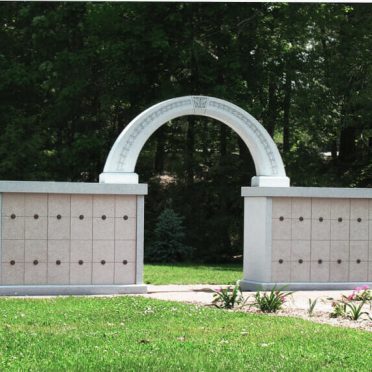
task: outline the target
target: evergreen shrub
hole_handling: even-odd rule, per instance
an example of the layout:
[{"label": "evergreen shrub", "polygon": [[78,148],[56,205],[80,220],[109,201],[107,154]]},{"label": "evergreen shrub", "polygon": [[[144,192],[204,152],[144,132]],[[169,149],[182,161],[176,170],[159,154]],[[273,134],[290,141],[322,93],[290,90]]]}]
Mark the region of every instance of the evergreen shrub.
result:
[{"label": "evergreen shrub", "polygon": [[192,248],[185,244],[185,233],[183,223],[184,218],[178,214],[171,208],[166,208],[159,216],[155,228],[153,241],[149,246],[146,251],[145,249],[146,261],[151,262],[162,262],[166,263],[186,261],[190,259],[192,254]]}]

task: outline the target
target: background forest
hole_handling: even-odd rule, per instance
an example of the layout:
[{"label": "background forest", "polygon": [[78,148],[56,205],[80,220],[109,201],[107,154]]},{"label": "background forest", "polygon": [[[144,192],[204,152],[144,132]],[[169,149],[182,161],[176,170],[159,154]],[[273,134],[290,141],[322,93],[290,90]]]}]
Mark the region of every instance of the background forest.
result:
[{"label": "background forest", "polygon": [[[165,99],[192,94],[210,95],[230,101],[245,109],[264,125],[279,147],[292,185],[371,187],[372,163],[372,4],[196,3],[90,3],[2,2],[0,6],[0,180],[97,181],[109,151],[117,136],[134,117],[150,106]],[[228,261],[242,253],[243,200],[240,196],[240,187],[250,185],[250,178],[255,175],[254,166],[248,150],[236,134],[225,125],[204,117],[183,117],[165,125],[153,135],[143,149],[136,169],[141,181],[149,183],[149,195],[146,199],[146,238],[148,247],[154,238],[156,220],[163,210],[176,211],[174,219],[183,224],[186,242],[194,259],[211,262]]]}]

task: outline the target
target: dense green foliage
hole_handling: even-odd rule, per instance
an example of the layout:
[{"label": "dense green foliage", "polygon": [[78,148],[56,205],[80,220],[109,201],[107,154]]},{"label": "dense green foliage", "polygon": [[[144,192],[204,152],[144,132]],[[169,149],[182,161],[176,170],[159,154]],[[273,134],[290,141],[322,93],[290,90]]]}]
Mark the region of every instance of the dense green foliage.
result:
[{"label": "dense green foliage", "polygon": [[144,283],[149,284],[163,285],[168,284],[235,284],[238,280],[243,279],[242,264],[210,264],[206,265],[198,264],[191,264],[179,263],[177,264],[145,264],[144,269]]},{"label": "dense green foliage", "polygon": [[154,236],[153,240],[145,253],[145,258],[150,262],[167,262],[173,263],[183,261],[190,260],[192,253],[191,247],[185,245],[184,241],[185,239],[185,235],[183,223],[183,218],[176,213],[170,208],[166,208],[159,216],[154,231]]},{"label": "dense green foliage", "polygon": [[298,319],[224,311],[217,309],[134,297],[88,298],[71,297],[53,299],[1,299],[0,304],[0,369],[4,371],[100,371],[104,370],[147,371],[292,371],[300,369],[304,371],[371,371],[371,333],[317,324]]},{"label": "dense green foliage", "polygon": [[[126,124],[147,107],[162,100],[183,95],[202,94],[223,98],[244,108],[263,124],[279,146],[293,185],[314,186],[372,186],[371,150],[372,6],[367,4],[203,3],[40,3],[5,2],[0,4],[0,179],[97,181],[111,146]],[[150,189],[146,210],[146,240],[151,242],[155,220],[167,203],[185,218],[187,244],[195,248],[196,256],[206,261],[228,260],[242,252],[242,203],[239,187],[250,184],[254,166],[246,146],[227,126],[202,117],[183,117],[165,125],[154,134],[143,149],[137,167],[142,181],[149,183]]]}]

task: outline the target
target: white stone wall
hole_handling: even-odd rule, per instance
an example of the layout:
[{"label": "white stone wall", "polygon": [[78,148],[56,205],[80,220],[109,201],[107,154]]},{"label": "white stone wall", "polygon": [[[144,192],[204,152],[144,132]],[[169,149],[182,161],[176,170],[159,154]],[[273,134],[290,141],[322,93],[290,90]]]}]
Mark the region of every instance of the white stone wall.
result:
[{"label": "white stone wall", "polygon": [[244,187],[241,192],[244,199],[244,277],[240,284],[242,289],[271,289],[276,285],[280,286],[287,285],[291,289],[350,289],[360,284],[372,285],[372,189],[281,187]]},{"label": "white stone wall", "polygon": [[2,196],[1,219],[1,266],[0,285],[5,286],[14,285],[18,286],[37,285],[115,285],[136,284],[137,231],[142,231],[137,225],[137,199],[144,196],[130,195],[77,194],[16,193],[3,192]]},{"label": "white stone wall", "polygon": [[278,282],[363,282],[372,281],[372,201],[367,199],[331,198],[307,198],[273,197],[272,202],[272,227],[271,282]]}]

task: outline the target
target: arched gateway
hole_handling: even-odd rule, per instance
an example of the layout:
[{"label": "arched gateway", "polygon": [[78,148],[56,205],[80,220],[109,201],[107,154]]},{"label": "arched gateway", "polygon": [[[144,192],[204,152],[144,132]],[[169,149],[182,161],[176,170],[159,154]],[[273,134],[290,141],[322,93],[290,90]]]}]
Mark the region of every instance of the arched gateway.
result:
[{"label": "arched gateway", "polygon": [[269,289],[286,285],[290,289],[350,289],[362,285],[372,285],[372,256],[368,254],[368,247],[372,247],[372,189],[290,187],[278,149],[266,130],[249,114],[233,104],[216,98],[200,96],[188,96],[168,100],[153,106],[134,119],[119,136],[110,152],[99,183],[0,181],[0,295],[21,295],[143,293],[148,289],[143,283],[144,197],[147,193],[147,185],[138,183],[135,166],[142,147],[154,131],[170,120],[187,115],[203,115],[225,123],[238,133],[251,152],[256,168],[256,176],[252,180],[252,186],[269,186],[265,187],[243,187],[244,207],[244,274],[239,286],[243,289]]},{"label": "arched gateway", "polygon": [[182,116],[191,115],[203,115],[221,121],[233,129],[242,139],[248,147],[253,158],[256,170],[256,177],[252,177],[252,186],[289,187],[289,179],[286,175],[281,156],[273,140],[260,123],[244,110],[229,102],[217,98],[202,96],[185,96],[164,101],[149,108],[135,118],[123,131],[117,139],[110,152],[105,165],[104,171],[100,176],[100,183],[129,183],[134,184],[138,183],[138,176],[135,172],[136,163],[141,150],[148,139],[157,129],[169,121]]}]

